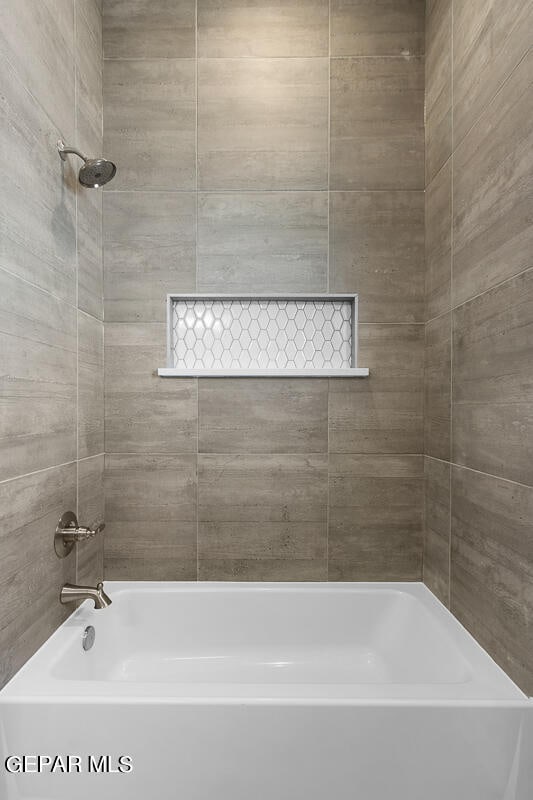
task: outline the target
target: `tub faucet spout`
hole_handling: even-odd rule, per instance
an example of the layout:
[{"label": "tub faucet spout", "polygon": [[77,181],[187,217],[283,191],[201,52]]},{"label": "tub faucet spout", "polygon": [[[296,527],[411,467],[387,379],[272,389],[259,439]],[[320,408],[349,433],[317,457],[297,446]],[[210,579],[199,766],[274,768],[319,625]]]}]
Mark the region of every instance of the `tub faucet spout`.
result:
[{"label": "tub faucet spout", "polygon": [[93,600],[95,609],[102,609],[108,607],[112,602],[108,595],[105,593],[102,582],[99,582],[96,587],[83,586],[79,586],[68,583],[63,586],[60,595],[60,602],[66,604],[71,602],[82,601],[88,599]]}]

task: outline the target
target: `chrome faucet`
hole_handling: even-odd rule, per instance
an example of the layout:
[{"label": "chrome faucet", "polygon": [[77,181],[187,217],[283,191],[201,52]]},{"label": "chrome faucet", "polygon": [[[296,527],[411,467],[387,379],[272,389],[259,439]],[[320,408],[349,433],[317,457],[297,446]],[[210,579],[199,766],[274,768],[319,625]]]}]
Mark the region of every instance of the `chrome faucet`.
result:
[{"label": "chrome faucet", "polygon": [[83,601],[87,599],[93,600],[95,609],[102,609],[108,607],[112,602],[108,595],[105,593],[102,582],[99,582],[96,587],[83,586],[79,586],[68,583],[63,586],[60,593],[60,602],[63,604],[79,601]]},{"label": "chrome faucet", "polygon": [[101,533],[105,528],[105,523],[102,521],[97,523],[90,527],[79,525],[77,517],[71,510],[62,515],[57,525],[54,536],[54,547],[56,554],[59,558],[65,558],[72,550],[76,544],[89,540]]}]

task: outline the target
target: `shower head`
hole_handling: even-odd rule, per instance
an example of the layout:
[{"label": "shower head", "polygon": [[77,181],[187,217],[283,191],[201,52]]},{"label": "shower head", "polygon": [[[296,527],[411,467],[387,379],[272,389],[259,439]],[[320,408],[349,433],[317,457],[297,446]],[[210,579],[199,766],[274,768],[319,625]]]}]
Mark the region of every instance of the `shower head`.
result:
[{"label": "shower head", "polygon": [[79,181],[81,185],[87,188],[98,188],[102,186],[113,178],[116,172],[116,167],[114,163],[103,158],[95,159],[87,159],[81,152],[75,148],[66,146],[62,140],[59,140],[57,145],[59,154],[62,160],[66,161],[66,155],[71,153],[76,155],[83,160],[84,163],[79,171]]},{"label": "shower head", "polygon": [[79,181],[84,187],[91,188],[97,188],[110,181],[114,176],[116,172],[116,167],[114,163],[108,160],[102,158],[100,159],[87,159],[79,172]]}]

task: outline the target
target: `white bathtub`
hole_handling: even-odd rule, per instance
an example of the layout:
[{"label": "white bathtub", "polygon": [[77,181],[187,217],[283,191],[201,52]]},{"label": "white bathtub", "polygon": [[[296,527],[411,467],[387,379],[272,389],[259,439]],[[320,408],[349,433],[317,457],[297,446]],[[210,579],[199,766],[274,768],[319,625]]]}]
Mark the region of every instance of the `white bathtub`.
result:
[{"label": "white bathtub", "polygon": [[[422,584],[251,584],[109,583],[105,586],[114,603],[108,610],[92,611],[85,602],[0,693],[0,729],[3,766],[0,797],[10,800],[151,800],[354,800],[526,800],[532,796],[521,753],[531,708],[529,701]],[[90,651],[82,650],[82,634],[87,624],[96,627],[96,643]],[[23,773],[5,768],[19,769],[21,755],[63,756],[62,761],[26,761]],[[90,766],[116,771],[87,772]]]}]

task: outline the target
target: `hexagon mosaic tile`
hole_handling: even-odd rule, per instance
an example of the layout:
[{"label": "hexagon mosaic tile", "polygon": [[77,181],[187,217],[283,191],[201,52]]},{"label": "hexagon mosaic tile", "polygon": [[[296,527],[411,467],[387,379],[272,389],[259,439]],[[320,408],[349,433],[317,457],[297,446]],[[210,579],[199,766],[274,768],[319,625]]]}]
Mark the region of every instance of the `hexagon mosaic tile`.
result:
[{"label": "hexagon mosaic tile", "polygon": [[246,369],[342,369],[351,367],[352,353],[352,303],[348,301],[317,299],[313,300],[205,299],[177,299],[173,301],[172,324],[172,351],[175,368],[192,370]]}]

